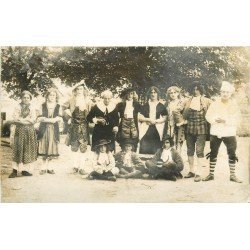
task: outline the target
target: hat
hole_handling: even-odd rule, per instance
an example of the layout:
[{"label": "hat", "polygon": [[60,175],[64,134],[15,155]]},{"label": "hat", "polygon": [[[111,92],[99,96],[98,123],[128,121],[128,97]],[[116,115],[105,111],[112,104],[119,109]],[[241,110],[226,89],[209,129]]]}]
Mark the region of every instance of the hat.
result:
[{"label": "hat", "polygon": [[125,89],[121,92],[120,97],[122,98],[129,93],[134,91],[136,90],[132,87],[130,87]]},{"label": "hat", "polygon": [[108,145],[111,141],[110,140],[102,139],[98,141],[100,142],[95,146],[95,150],[96,149],[101,146],[104,145]]},{"label": "hat", "polygon": [[226,91],[232,93],[236,90],[235,89],[234,86],[230,83],[226,81],[224,81],[223,80],[222,85],[220,90],[222,91]]}]

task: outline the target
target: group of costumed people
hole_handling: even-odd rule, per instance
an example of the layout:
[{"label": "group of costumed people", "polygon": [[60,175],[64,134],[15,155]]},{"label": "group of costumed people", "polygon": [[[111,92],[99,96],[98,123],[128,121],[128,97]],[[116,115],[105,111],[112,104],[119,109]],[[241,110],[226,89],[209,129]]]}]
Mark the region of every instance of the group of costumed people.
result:
[{"label": "group of costumed people", "polygon": [[[238,106],[232,97],[234,90],[233,85],[228,82],[222,82],[220,96],[216,101],[212,101],[205,96],[203,85],[197,83],[193,84],[190,93],[190,98],[184,98],[181,94],[181,89],[176,86],[169,87],[166,91],[166,101],[164,105],[160,100],[160,90],[154,86],[150,87],[147,93],[147,101],[143,106],[137,100],[135,91],[132,87],[123,90],[120,97],[122,101],[117,104],[113,102],[113,95],[111,91],[107,90],[101,93],[101,100],[95,104],[91,100],[85,84],[79,84],[74,88],[72,97],[62,105],[58,104],[59,96],[57,89],[53,88],[49,89],[45,96],[45,101],[41,106],[39,110],[35,110],[30,103],[32,96],[30,92],[24,91],[21,95],[21,102],[15,110],[13,117],[12,133],[13,163],[12,161],[13,171],[9,177],[32,176],[32,164],[40,157],[44,160],[39,174],[56,174],[52,160],[59,157],[58,146],[60,139],[61,125],[66,120],[69,126],[66,141],[66,145],[71,147],[74,172],[86,175],[88,179],[96,179],[116,181],[117,177],[122,178],[142,178],[174,180],[183,178],[182,173],[184,166],[181,154],[184,141],[186,141],[189,166],[188,174],[184,178],[194,178],[194,182],[213,180],[219,147],[223,141],[227,149],[230,172],[230,181],[242,183],[235,175],[236,155],[236,130],[240,115]],[[209,136],[211,152],[206,156],[210,158],[209,175],[204,178],[201,177],[201,169],[204,164],[204,147]],[[145,162],[139,157],[143,155],[152,155]],[[121,152],[116,152],[116,141],[121,147]],[[194,164],[194,155],[196,151],[197,164]],[[38,131],[34,127],[35,123],[39,124]],[[87,148],[91,144],[91,153]]]}]

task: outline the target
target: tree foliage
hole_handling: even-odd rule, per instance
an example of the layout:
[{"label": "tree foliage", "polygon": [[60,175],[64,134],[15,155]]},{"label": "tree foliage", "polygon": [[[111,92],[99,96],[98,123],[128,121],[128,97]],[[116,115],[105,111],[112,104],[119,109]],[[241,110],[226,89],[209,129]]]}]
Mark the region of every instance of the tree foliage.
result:
[{"label": "tree foliage", "polygon": [[46,90],[52,83],[52,78],[58,78],[67,85],[70,86],[84,79],[88,87],[95,90],[99,93],[105,89],[109,88],[115,92],[126,83],[130,82],[138,90],[139,94],[145,93],[148,88],[153,85],[157,86],[162,90],[172,85],[177,85],[185,89],[193,82],[197,80],[205,85],[207,90],[210,94],[218,91],[218,86],[222,80],[245,82],[250,80],[249,75],[250,49],[247,47],[63,47],[59,49],[44,47],[10,47],[2,49],[2,77],[3,87],[15,97],[19,95],[21,91],[27,89],[36,95]]}]

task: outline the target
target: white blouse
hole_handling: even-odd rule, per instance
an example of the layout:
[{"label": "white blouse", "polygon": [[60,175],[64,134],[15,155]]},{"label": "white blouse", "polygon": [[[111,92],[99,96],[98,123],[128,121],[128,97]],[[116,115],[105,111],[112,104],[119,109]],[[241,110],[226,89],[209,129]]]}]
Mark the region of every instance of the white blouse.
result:
[{"label": "white blouse", "polygon": [[156,119],[156,108],[159,102],[160,101],[154,102],[150,101],[148,102],[149,104],[149,118],[152,119]]},{"label": "white blouse", "polygon": [[126,118],[133,118],[133,113],[134,109],[133,104],[133,100],[129,101],[126,101],[126,105],[125,109],[124,114]]},{"label": "white blouse", "polygon": [[164,162],[168,162],[172,161],[172,157],[171,148],[167,149],[163,149],[162,153],[161,158],[163,161]]}]

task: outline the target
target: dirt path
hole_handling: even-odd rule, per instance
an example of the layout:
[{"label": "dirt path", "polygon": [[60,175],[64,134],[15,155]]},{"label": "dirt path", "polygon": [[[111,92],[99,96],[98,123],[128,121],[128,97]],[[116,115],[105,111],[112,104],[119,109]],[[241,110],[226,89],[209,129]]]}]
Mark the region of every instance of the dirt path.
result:
[{"label": "dirt path", "polygon": [[[238,145],[238,155],[240,159],[236,172],[239,178],[243,180],[242,184],[233,183],[229,181],[229,171],[227,163],[226,151],[223,145],[218,158],[218,162],[215,174],[215,181],[195,183],[190,179],[184,179],[173,182],[161,180],[132,180],[118,179],[117,182],[97,181],[90,181],[77,174],[72,173],[71,153],[70,149],[63,144],[60,145],[60,150],[61,156],[57,163],[55,175],[39,175],[40,160],[36,164],[33,177],[21,177],[9,180],[8,176],[11,171],[10,164],[11,149],[5,146],[1,148],[1,164],[2,168],[1,183],[2,202],[250,202],[249,167],[249,138],[239,138]],[[183,153],[185,164],[184,174],[188,172],[187,165],[187,159],[185,149]],[[204,177],[208,172],[208,162],[206,167],[201,170]],[[208,145],[206,145],[206,152],[209,152]]]}]

